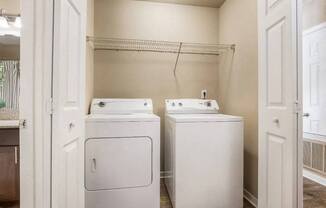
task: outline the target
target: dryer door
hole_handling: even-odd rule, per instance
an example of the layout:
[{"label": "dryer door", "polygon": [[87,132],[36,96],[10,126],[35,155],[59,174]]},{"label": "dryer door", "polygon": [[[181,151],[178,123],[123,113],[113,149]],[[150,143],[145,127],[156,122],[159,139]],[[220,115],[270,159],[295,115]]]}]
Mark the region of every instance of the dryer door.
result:
[{"label": "dryer door", "polygon": [[111,138],[89,139],[86,141],[85,148],[85,188],[90,191],[119,189],[128,188],[149,186],[152,182],[152,139],[148,137],[125,137],[123,138]]}]

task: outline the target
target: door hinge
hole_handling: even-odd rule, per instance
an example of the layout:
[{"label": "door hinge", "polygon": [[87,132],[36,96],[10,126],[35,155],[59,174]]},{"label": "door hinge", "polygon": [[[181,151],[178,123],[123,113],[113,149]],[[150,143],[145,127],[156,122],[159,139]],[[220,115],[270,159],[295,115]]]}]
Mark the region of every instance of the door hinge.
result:
[{"label": "door hinge", "polygon": [[54,111],[54,106],[53,99],[51,98],[49,98],[46,104],[46,109],[48,113],[48,114],[52,115]]},{"label": "door hinge", "polygon": [[299,114],[301,111],[301,105],[300,107],[299,102],[297,99],[294,103],[294,113]]}]

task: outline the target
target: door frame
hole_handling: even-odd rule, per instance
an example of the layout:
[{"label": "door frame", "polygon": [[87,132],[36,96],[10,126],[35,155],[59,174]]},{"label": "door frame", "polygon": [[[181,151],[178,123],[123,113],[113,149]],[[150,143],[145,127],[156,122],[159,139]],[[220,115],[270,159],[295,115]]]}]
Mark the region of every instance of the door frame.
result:
[{"label": "door frame", "polygon": [[23,26],[21,32],[21,48],[20,52],[21,62],[21,74],[20,111],[20,123],[25,120],[25,126],[20,124],[20,208],[37,208],[50,207],[51,203],[51,124],[52,103],[51,100],[52,68],[53,6],[54,0],[31,0],[27,1],[21,0],[21,14]]},{"label": "door frame", "polygon": [[303,12],[303,0],[296,0],[297,4],[297,10],[296,15],[297,21],[297,36],[296,41],[297,39],[297,78],[296,76],[297,84],[297,95],[298,103],[297,126],[297,204],[298,208],[303,208],[303,116],[302,118],[303,112],[303,74],[302,47],[303,43],[302,40],[302,36],[303,28],[302,24]]}]

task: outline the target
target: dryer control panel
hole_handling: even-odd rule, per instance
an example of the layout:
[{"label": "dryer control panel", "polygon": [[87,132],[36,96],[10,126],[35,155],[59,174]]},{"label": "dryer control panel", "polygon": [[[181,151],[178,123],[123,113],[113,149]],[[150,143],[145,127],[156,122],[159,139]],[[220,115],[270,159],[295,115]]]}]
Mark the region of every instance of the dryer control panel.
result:
[{"label": "dryer control panel", "polygon": [[211,114],[218,113],[219,108],[218,104],[216,100],[193,99],[166,99],[165,102],[166,113],[177,114]]},{"label": "dryer control panel", "polygon": [[128,114],[141,113],[145,113],[152,114],[153,112],[153,107],[152,100],[150,99],[94,99],[92,100],[91,109],[91,114]]}]

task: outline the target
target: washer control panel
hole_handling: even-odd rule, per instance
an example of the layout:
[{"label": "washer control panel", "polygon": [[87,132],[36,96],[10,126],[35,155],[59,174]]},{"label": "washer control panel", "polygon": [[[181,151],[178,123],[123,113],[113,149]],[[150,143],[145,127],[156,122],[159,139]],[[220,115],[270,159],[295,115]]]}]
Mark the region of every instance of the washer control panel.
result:
[{"label": "washer control panel", "polygon": [[214,113],[218,113],[219,108],[218,104],[216,100],[193,99],[167,99],[166,101],[165,99],[165,104],[166,112],[169,113],[176,113],[193,114]]}]

